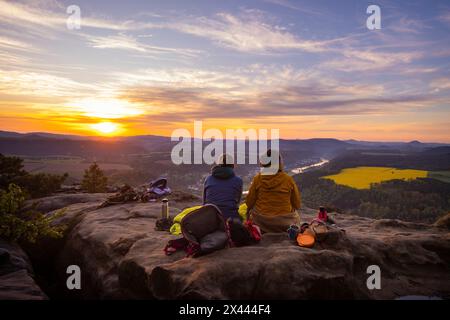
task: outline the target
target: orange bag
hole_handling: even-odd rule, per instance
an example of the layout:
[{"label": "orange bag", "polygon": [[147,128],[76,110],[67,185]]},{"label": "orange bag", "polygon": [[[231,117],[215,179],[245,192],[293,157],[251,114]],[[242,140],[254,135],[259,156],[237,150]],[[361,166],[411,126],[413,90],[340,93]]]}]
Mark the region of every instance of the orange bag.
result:
[{"label": "orange bag", "polygon": [[297,238],[297,242],[299,246],[304,247],[310,248],[314,246],[315,242],[315,238],[314,237],[308,229],[306,229],[304,233],[298,235]]}]

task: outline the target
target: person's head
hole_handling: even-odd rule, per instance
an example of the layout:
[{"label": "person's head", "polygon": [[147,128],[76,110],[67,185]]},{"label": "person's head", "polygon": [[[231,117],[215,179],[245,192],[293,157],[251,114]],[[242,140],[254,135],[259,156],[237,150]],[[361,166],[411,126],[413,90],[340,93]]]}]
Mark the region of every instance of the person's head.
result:
[{"label": "person's head", "polygon": [[320,208],[319,206],[319,211],[322,213],[326,211],[325,208],[326,207],[321,206]]},{"label": "person's head", "polygon": [[267,151],[260,156],[260,167],[262,168],[261,172],[264,174],[275,174],[278,172],[283,170],[283,167],[281,154],[278,150],[268,149]]},{"label": "person's head", "polygon": [[225,167],[234,168],[234,158],[232,155],[225,153],[226,154],[222,154],[217,158],[216,162],[216,166]]}]

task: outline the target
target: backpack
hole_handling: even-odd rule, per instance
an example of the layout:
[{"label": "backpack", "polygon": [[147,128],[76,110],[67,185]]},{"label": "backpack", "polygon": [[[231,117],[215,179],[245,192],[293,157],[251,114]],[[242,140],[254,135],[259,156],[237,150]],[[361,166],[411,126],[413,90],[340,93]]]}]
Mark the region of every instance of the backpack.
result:
[{"label": "backpack", "polygon": [[150,182],[149,186],[147,190],[148,192],[156,195],[157,196],[162,196],[167,195],[171,193],[171,189],[168,186],[167,179],[165,178],[160,178],[158,179]]},{"label": "backpack", "polygon": [[170,241],[169,242],[164,250],[168,256],[177,250],[184,249],[188,256],[196,257],[201,255],[210,253],[214,251],[219,250],[231,245],[231,242],[228,227],[223,218],[220,209],[216,206],[211,204],[207,204],[199,208],[190,212],[184,216],[180,223],[182,235],[184,240],[179,239]]},{"label": "backpack", "polygon": [[310,227],[314,233],[316,241],[318,242],[322,242],[325,241],[328,236],[328,232],[329,230],[326,224],[324,223],[313,222]]},{"label": "backpack", "polygon": [[308,223],[303,223],[300,227],[296,239],[297,244],[302,247],[311,248],[313,247],[316,241],[315,233],[312,229],[310,224]]},{"label": "backpack", "polygon": [[314,219],[310,224],[306,223],[302,224],[300,232],[297,237],[297,242],[299,246],[304,247],[311,248],[316,244],[314,243],[319,243],[325,241],[328,235],[329,229],[325,223],[318,219]]},{"label": "backpack", "polygon": [[253,223],[251,220],[248,220],[244,222],[245,227],[247,228],[252,238],[252,241],[256,243],[257,242],[261,241],[262,237],[262,233],[260,227],[254,224]]},{"label": "backpack", "polygon": [[235,218],[231,218],[227,220],[227,223],[233,245],[234,246],[238,247],[247,245],[252,244],[253,240],[252,236],[246,226],[242,223],[240,219]]},{"label": "backpack", "polygon": [[173,220],[173,224],[170,228],[170,233],[174,235],[180,235],[181,233],[181,220],[189,213],[202,207],[201,205],[197,205],[199,206],[195,206],[186,208],[181,212],[177,215],[175,216]]}]

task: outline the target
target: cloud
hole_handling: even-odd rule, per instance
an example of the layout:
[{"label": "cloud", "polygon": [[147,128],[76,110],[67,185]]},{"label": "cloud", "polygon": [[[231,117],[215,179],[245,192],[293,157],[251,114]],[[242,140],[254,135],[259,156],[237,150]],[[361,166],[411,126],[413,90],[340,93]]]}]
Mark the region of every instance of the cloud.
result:
[{"label": "cloud", "polygon": [[[12,25],[23,28],[33,29],[37,26],[42,27],[47,29],[63,31],[67,30],[66,23],[68,16],[69,16],[61,5],[57,6],[58,11],[57,12],[31,5],[26,5],[9,1],[0,0],[0,15],[1,23]],[[84,16],[82,11],[81,27],[97,28],[101,29],[118,30],[127,30],[129,29],[127,21],[121,22]]]},{"label": "cloud", "polygon": [[54,99],[58,97],[70,97],[95,92],[96,88],[95,84],[88,84],[80,83],[71,79],[44,73],[3,70],[0,69],[0,94],[4,95],[21,96],[26,99],[34,97],[40,97],[48,99]]},{"label": "cloud", "polygon": [[339,50],[343,57],[338,58],[322,63],[322,67],[347,72],[352,72],[381,70],[411,63],[414,60],[422,57],[424,55],[420,52],[385,52],[377,50],[365,50],[349,48]]},{"label": "cloud", "polygon": [[450,11],[449,13],[448,11],[444,13],[439,16],[438,19],[439,20],[444,23],[450,25]]},{"label": "cloud", "polygon": [[390,83],[383,84],[366,82],[360,80],[346,81],[342,78],[335,79],[326,72],[308,72],[287,66],[267,66],[253,65],[246,68],[227,69],[226,72],[191,69],[167,69],[158,71],[153,69],[131,74],[115,74],[111,76],[116,79],[118,98],[141,105],[151,117],[169,121],[190,121],[197,118],[244,119],[291,116],[364,115],[411,112],[438,104],[443,100],[420,90],[412,89],[405,83],[406,90],[395,87]]},{"label": "cloud", "polygon": [[321,12],[308,7],[303,4],[299,4],[292,2],[288,0],[264,0],[264,2],[269,3],[280,6],[297,11],[305,13],[305,14],[322,15],[322,13]]},{"label": "cloud", "polygon": [[[83,10],[81,10],[81,30],[74,31],[67,29],[66,22],[69,15],[66,12],[66,7],[57,1],[49,0],[43,0],[35,3],[31,2],[27,4],[8,2],[0,0],[0,24],[8,25],[14,27],[12,30],[16,33],[16,38],[27,37],[31,34],[36,36],[48,38],[54,40],[60,39],[68,34],[85,39],[90,47],[102,49],[117,49],[133,51],[143,54],[152,54],[159,56],[165,54],[188,57],[196,57],[203,51],[187,48],[176,48],[151,45],[144,43],[133,36],[125,34],[125,31],[134,31],[160,27],[149,23],[145,24],[130,20],[117,20],[98,18],[91,16],[87,16]],[[23,40],[13,39],[9,37],[2,37],[0,34],[0,50],[2,47],[11,50],[16,50],[20,49],[29,52],[38,50],[32,47]],[[92,28],[115,32],[119,33],[107,35],[95,35],[90,33]],[[32,36],[32,41],[36,38]]]},{"label": "cloud", "polygon": [[[438,40],[419,38],[419,33],[409,31],[418,27],[417,21],[405,18],[386,32],[367,32],[339,34],[349,29],[337,29],[327,33],[328,38],[307,38],[292,27],[287,20],[258,10],[239,9],[234,11],[201,16],[175,13],[169,15],[137,14],[130,19],[122,15],[109,19],[91,15],[82,8],[82,30],[67,31],[65,6],[55,0],[28,1],[26,7],[23,2],[0,1],[0,89],[1,108],[11,113],[27,110],[28,102],[34,111],[51,116],[60,111],[60,118],[75,119],[95,104],[102,110],[112,112],[109,99],[120,100],[114,114],[118,116],[126,115],[119,107],[123,106],[140,112],[127,115],[127,122],[135,121],[148,131],[149,124],[158,120],[160,124],[203,119],[219,119],[225,123],[255,123],[284,121],[295,132],[298,118],[305,117],[319,119],[349,119],[355,116],[369,117],[394,113],[403,113],[416,117],[415,111],[442,104],[445,100],[449,88],[444,59],[427,59],[449,55],[444,42],[436,45]],[[306,9],[295,1],[267,0],[272,3],[297,12]],[[108,113],[97,110],[96,116],[104,116]],[[269,6],[281,13],[289,10]],[[220,49],[212,51],[211,44]],[[422,33],[431,31],[424,27]],[[356,128],[349,123],[349,130]]]},{"label": "cloud", "polygon": [[140,70],[132,73],[120,72],[114,73],[110,76],[118,80],[115,82],[122,87],[142,85],[140,86],[162,86],[182,88],[188,87],[197,89],[216,90],[223,93],[232,94],[238,92],[256,90],[263,88],[278,86],[291,82],[305,81],[316,76],[313,72],[309,72],[305,70],[298,70],[288,65],[284,66],[272,65],[253,64],[245,67],[229,68],[223,68],[217,67],[212,70],[199,68],[170,68],[156,69],[156,68]]},{"label": "cloud", "polygon": [[[207,39],[218,46],[244,53],[257,54],[276,54],[289,52],[327,53],[339,56],[344,55],[349,62],[356,58],[357,70],[366,70],[374,68],[377,63],[387,65],[393,56],[386,53],[378,59],[369,58],[368,55],[376,56],[371,51],[356,48],[356,40],[349,36],[325,40],[316,40],[304,39],[277,23],[277,19],[262,11],[254,9],[241,9],[238,15],[225,12],[220,12],[211,17],[199,16],[166,16],[164,19],[153,17],[154,21],[117,20],[100,19],[82,14],[81,27],[102,29],[119,32],[118,34],[106,35],[101,36],[78,32],[73,34],[84,36],[90,46],[97,48],[131,50],[136,52],[159,53],[170,53],[193,57],[198,55],[202,51],[185,48],[172,48],[148,45],[123,32],[132,32],[159,29],[170,30]],[[49,37],[48,30],[56,32],[69,32],[66,27],[66,20],[68,16],[62,8],[58,7],[57,12],[31,6],[25,6],[19,3],[5,2],[1,0],[0,17],[3,23],[26,29],[37,34],[35,28],[49,29],[41,33]],[[411,25],[415,21],[403,19],[402,25]],[[338,62],[331,61],[328,67],[338,67]],[[278,4],[288,4],[289,2],[282,1]],[[345,49],[349,45],[353,49]]]},{"label": "cloud", "polygon": [[0,64],[2,65],[11,67],[19,65],[23,65],[30,62],[30,60],[24,57],[16,55],[13,55],[9,53],[0,51]]},{"label": "cloud", "polygon": [[28,52],[32,50],[34,51],[34,48],[29,44],[18,40],[3,36],[0,35],[0,48],[4,49],[23,50],[27,51]]},{"label": "cloud", "polygon": [[320,52],[325,50],[323,42],[301,39],[279,26],[274,24],[268,23],[266,15],[262,12],[257,10],[244,10],[240,16],[222,12],[215,15],[216,18],[198,17],[179,22],[172,22],[164,25],[164,27],[200,37],[206,38],[221,46],[243,52],[249,52],[260,53],[283,50],[299,50],[309,52]]},{"label": "cloud", "polygon": [[31,59],[27,56],[31,53],[38,53],[42,51],[28,43],[10,37],[2,36],[0,33],[0,61],[1,65],[12,67],[23,65],[31,63]]},{"label": "cloud", "polygon": [[94,48],[107,49],[119,49],[132,51],[136,51],[142,53],[169,54],[184,55],[182,56],[193,57],[197,56],[202,52],[198,50],[179,48],[175,48],[155,46],[149,45],[141,42],[132,36],[121,33],[121,34],[106,36],[94,36],[86,34],[84,35],[87,40],[89,45]]},{"label": "cloud", "polygon": [[235,96],[223,94],[215,90],[198,90],[194,88],[158,87],[135,87],[123,91],[121,98],[133,103],[138,103],[147,107],[151,117],[157,117],[171,121],[175,119],[182,119],[186,121],[198,118],[205,119],[242,119],[249,118],[254,119],[281,116],[328,115],[349,115],[380,114],[402,112],[418,109],[432,105],[436,100],[429,96],[415,95],[380,96],[372,95],[370,88],[357,88],[352,91],[341,91],[342,87],[290,86],[264,91],[255,94],[254,92]]},{"label": "cloud", "polygon": [[438,78],[440,79],[436,79],[431,82],[430,87],[436,92],[448,90],[450,90],[450,78]]},{"label": "cloud", "polygon": [[418,19],[413,19],[406,17],[401,17],[399,18],[398,18],[393,21],[388,25],[387,30],[397,32],[395,33],[408,34],[420,34],[427,30],[428,29],[432,28],[423,21]]},{"label": "cloud", "polygon": [[124,35],[115,35],[111,36],[102,36],[104,37],[96,36],[87,36],[87,38],[89,45],[95,48],[99,48],[103,49],[107,48],[112,49],[119,49],[132,50],[142,52],[146,52],[146,49],[144,45],[140,43],[135,39],[131,37]]}]

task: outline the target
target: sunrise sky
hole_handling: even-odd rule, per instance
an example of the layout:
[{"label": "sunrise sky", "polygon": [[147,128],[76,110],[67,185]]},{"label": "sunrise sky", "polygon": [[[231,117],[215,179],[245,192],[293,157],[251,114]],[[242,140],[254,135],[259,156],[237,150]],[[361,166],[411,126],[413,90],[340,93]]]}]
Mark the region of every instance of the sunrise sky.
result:
[{"label": "sunrise sky", "polygon": [[[54,0],[0,1],[0,130],[27,132],[39,131],[88,135],[132,135],[145,134],[170,135],[175,128],[192,129],[194,120],[203,120],[203,128],[279,128],[282,138],[300,138],[325,137],[343,139],[406,141],[412,140],[450,142],[450,3],[446,1],[302,1],[290,0],[228,1],[60,1]],[[377,4],[381,8],[382,30],[368,30],[366,26],[368,4]],[[81,10],[81,29],[69,30],[66,25],[68,5],[78,5]]]}]

